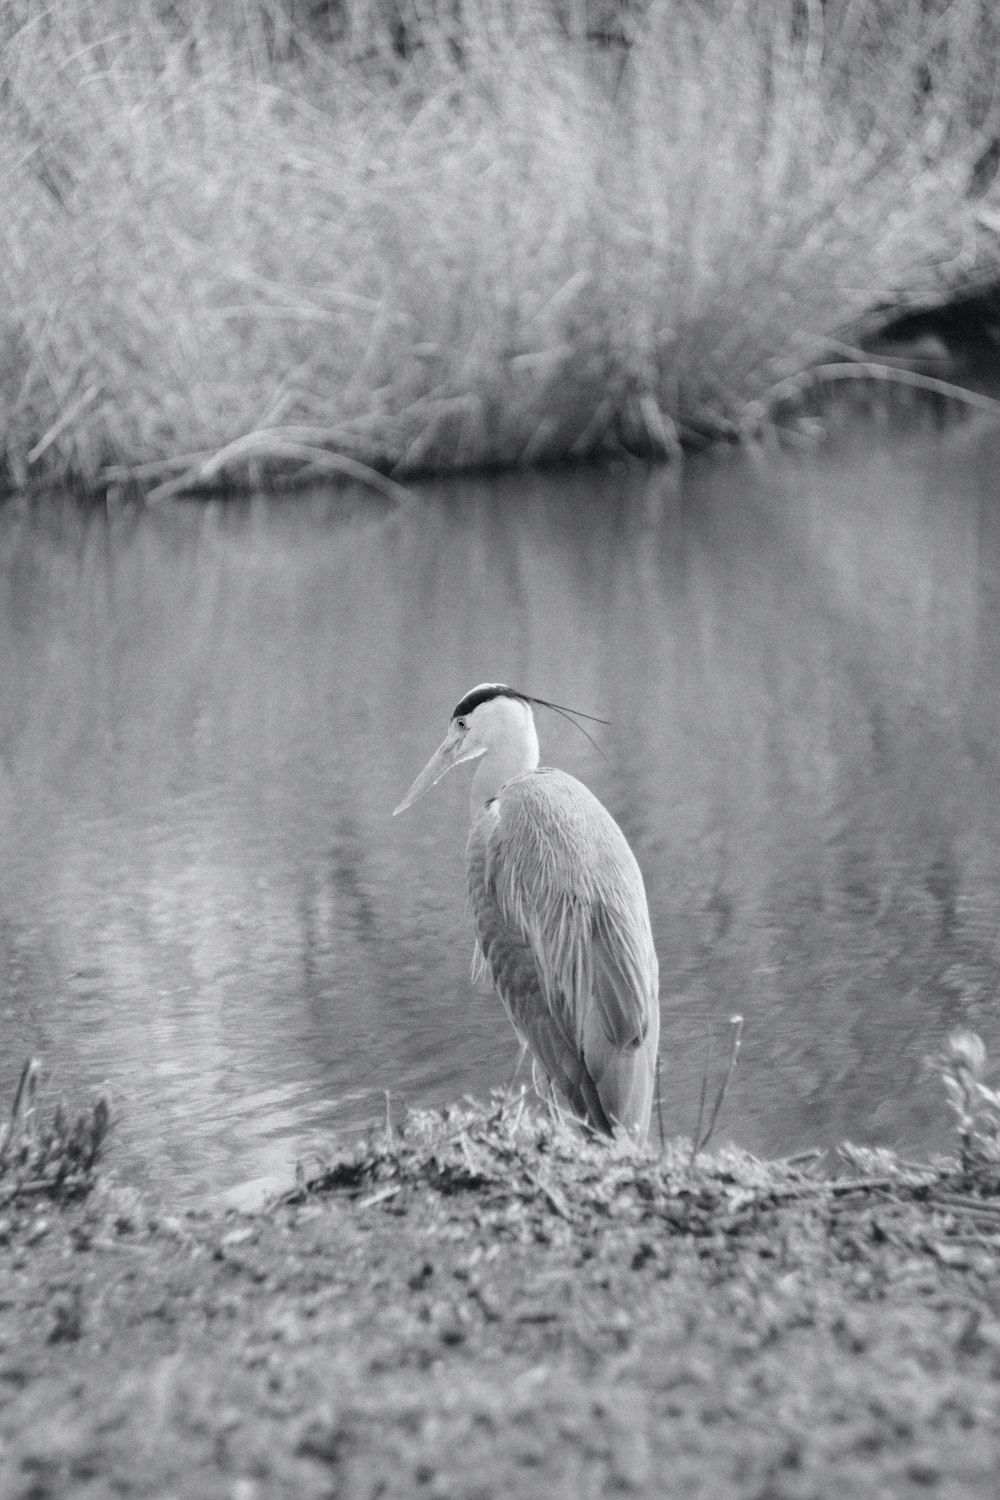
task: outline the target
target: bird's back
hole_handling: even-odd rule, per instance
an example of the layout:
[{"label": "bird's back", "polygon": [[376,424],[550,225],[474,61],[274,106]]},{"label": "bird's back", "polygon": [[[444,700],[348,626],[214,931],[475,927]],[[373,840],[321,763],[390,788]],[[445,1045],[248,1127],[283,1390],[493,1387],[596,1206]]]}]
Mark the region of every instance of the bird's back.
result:
[{"label": "bird's back", "polygon": [[653,1097],[659,1025],[657,964],[641,872],[622,832],[598,799],[581,783],[562,771],[543,768],[513,778],[474,817],[467,850],[469,889],[479,943],[489,971],[516,1028],[573,1109],[606,1133],[618,1126],[645,1140]]}]

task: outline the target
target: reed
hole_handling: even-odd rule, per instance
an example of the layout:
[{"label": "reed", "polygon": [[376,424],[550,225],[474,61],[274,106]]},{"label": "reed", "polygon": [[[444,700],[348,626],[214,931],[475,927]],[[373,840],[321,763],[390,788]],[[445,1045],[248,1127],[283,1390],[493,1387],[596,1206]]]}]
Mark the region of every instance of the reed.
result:
[{"label": "reed", "polygon": [[0,478],[8,489],[75,483],[90,491],[127,482],[170,489],[329,472],[405,474],[586,456],[610,448],[665,455],[686,443],[738,436],[775,388],[899,306],[997,269],[969,180],[994,130],[998,23],[989,2],[666,0],[611,11],[617,32],[595,43],[588,5],[344,1],[308,27],[304,4],[159,5],[156,0],[11,0],[0,23],[0,149],[4,359],[0,368]]}]

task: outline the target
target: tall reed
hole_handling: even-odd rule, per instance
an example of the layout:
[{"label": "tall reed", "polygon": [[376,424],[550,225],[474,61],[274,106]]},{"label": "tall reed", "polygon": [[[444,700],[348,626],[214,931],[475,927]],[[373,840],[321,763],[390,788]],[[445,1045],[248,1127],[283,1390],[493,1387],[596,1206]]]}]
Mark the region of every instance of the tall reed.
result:
[{"label": "tall reed", "polygon": [[768,389],[893,307],[996,266],[969,175],[996,130],[997,23],[988,0],[658,0],[606,9],[603,41],[591,5],[493,0],[345,0],[307,29],[305,5],[95,0],[10,0],[0,27],[2,362],[0,366],[0,471],[8,488],[73,481],[89,489],[118,479],[251,482],[273,471],[309,472],[339,460],[400,473],[580,456],[620,444],[649,453],[737,432]]}]

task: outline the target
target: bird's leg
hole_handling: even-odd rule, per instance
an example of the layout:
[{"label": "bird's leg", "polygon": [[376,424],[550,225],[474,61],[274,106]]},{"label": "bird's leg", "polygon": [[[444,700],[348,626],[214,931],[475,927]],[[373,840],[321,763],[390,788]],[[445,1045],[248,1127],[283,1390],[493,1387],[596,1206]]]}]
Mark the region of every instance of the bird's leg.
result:
[{"label": "bird's leg", "polygon": [[566,1113],[557,1088],[535,1059],[532,1059],[532,1084],[551,1119],[558,1125],[565,1124]]},{"label": "bird's leg", "polygon": [[512,1093],[526,1056],[528,1049],[528,1042],[522,1037],[518,1036],[519,1046],[519,1052],[516,1064],[513,1073],[507,1086],[507,1091]]}]

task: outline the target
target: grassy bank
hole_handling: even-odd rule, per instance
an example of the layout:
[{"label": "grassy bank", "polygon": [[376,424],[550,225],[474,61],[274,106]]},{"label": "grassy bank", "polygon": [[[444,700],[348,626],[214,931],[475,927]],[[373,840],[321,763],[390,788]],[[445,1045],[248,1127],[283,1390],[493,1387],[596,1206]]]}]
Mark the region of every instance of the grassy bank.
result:
[{"label": "grassy bank", "polygon": [[[405,1131],[346,1150],[317,1178],[257,1215],[170,1214],[107,1187],[55,1211],[50,1200],[21,1195],[0,1206],[0,1488],[5,1500],[48,1500],[83,1494],[262,1497],[569,1497],[613,1495],[822,1500],[925,1496],[993,1500],[1000,1463],[1000,1204],[996,1160],[909,1167],[879,1153],[845,1153],[837,1164],[762,1163],[731,1149],[693,1160],[685,1144],[635,1157],[501,1102],[408,1118]],[[969,1108],[969,1068],[958,1091]]]},{"label": "grassy bank", "polygon": [[669,455],[682,443],[732,436],[758,420],[771,389],[904,305],[990,271],[983,202],[968,190],[994,132],[1000,29],[990,0],[850,0],[826,4],[659,0],[643,6],[464,4],[201,5],[192,0],[11,0],[0,23],[0,177],[3,181],[0,439],[5,486],[250,482],[270,474],[373,467],[398,474],[586,455],[612,446]]}]

